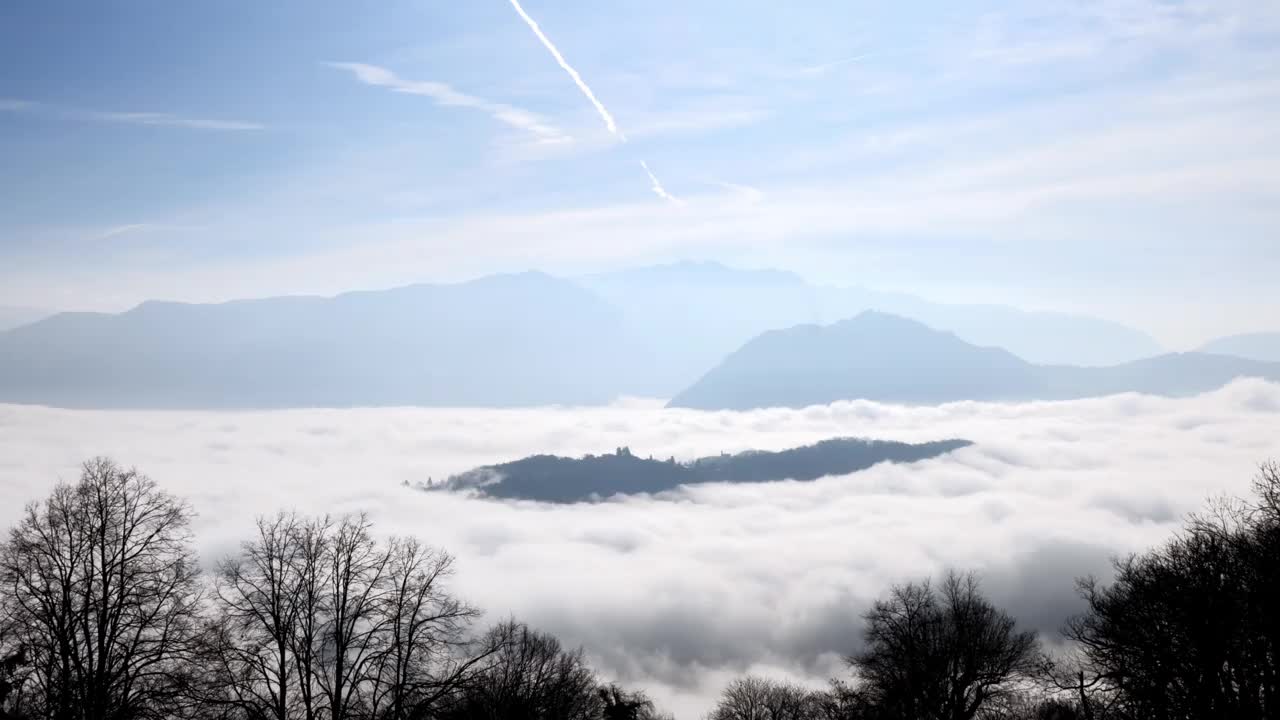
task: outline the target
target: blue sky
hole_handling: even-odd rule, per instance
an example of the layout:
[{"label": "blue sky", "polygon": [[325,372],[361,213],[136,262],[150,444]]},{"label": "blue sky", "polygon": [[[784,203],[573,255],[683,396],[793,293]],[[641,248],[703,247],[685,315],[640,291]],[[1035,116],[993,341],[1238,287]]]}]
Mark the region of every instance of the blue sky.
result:
[{"label": "blue sky", "polygon": [[523,21],[510,0],[341,2],[77,2],[12,0],[0,9],[0,304],[120,310],[148,297],[197,300],[376,287],[535,267],[568,274],[690,257],[787,268],[824,282],[909,290],[931,297],[1086,310],[1140,325],[1175,346],[1222,332],[1269,328],[1280,315],[1280,170],[1280,3],[1273,0],[956,2],[524,0],[523,7],[598,99],[600,112]]}]

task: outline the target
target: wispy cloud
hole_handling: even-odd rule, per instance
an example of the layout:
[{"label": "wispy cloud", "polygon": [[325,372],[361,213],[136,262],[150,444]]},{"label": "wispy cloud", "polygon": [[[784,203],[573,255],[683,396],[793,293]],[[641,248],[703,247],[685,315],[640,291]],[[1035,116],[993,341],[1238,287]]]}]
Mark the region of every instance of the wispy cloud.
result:
[{"label": "wispy cloud", "polygon": [[742,184],[715,180],[709,180],[709,184],[731,191],[749,203],[756,203],[764,199],[764,192],[758,188]]},{"label": "wispy cloud", "polygon": [[[518,0],[511,0],[511,3],[519,15],[550,53],[561,68],[567,73],[578,88],[594,107],[604,122],[607,130],[621,141],[626,143],[626,136],[618,126],[613,116],[596,96],[576,69],[572,67],[535,21],[523,8]],[[651,188],[658,197],[674,204],[680,204],[679,199],[667,192],[644,160],[639,160],[641,165],[651,182]]]},{"label": "wispy cloud", "polygon": [[832,61],[801,68],[798,73],[806,75],[817,75],[822,74],[831,69],[842,66],[863,61],[873,56],[873,53],[861,53],[856,55],[843,58]]},{"label": "wispy cloud", "polygon": [[217,119],[189,117],[165,112],[91,112],[92,117],[106,121],[142,125],[204,130],[233,131],[246,131],[261,130],[265,127],[258,123]]},{"label": "wispy cloud", "polygon": [[95,241],[100,241],[150,227],[146,223],[135,223],[111,227],[104,231],[93,236],[91,239]]},{"label": "wispy cloud", "polygon": [[558,144],[572,142],[571,138],[537,113],[503,103],[496,103],[458,91],[448,84],[432,81],[414,81],[403,79],[390,70],[383,67],[362,63],[340,62],[325,63],[331,67],[351,72],[359,81],[369,85],[386,88],[395,92],[428,97],[441,106],[470,108],[486,112],[497,121],[535,136],[540,144]]},{"label": "wispy cloud", "polygon": [[94,242],[98,242],[128,234],[161,231],[185,231],[202,229],[197,226],[163,224],[157,223],[147,223],[134,223],[115,226],[90,236],[88,240]]},{"label": "wispy cloud", "polygon": [[151,126],[170,127],[200,130],[229,131],[244,131],[263,130],[265,126],[258,123],[232,120],[193,117],[165,112],[129,112],[86,110],[78,108],[57,106],[34,101],[8,98],[0,98],[0,111],[21,112],[37,112],[79,120],[90,120]]}]

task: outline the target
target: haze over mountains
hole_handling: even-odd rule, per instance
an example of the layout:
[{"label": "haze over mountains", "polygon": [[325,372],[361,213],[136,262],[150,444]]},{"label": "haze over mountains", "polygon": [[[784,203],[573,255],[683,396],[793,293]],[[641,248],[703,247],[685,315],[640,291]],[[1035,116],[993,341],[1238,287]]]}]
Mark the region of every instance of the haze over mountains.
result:
[{"label": "haze over mountains", "polygon": [[1228,336],[1211,341],[1200,348],[1200,352],[1230,355],[1268,362],[1280,362],[1280,331],[1271,333],[1251,333]]},{"label": "haze over mountains", "polygon": [[[981,363],[962,353],[933,369],[896,362],[911,390],[888,385],[865,388],[870,397],[893,398],[1035,396],[1046,381],[1024,361],[1065,365],[1119,364],[1158,354],[1159,346],[1143,332],[1103,319],[990,305],[943,305],[907,295],[813,285],[790,273],[773,270],[737,270],[714,263],[680,263],[566,279],[535,272],[490,276],[458,284],[426,284],[324,297],[281,297],[210,304],[147,302],[124,313],[60,313],[0,333],[0,401],[79,407],[185,408],[598,405],[623,396],[673,397],[760,333],[848,318],[869,308],[897,313],[954,333],[956,341],[1002,347],[1007,353],[988,352]],[[1088,388],[1139,389],[1121,381],[1071,383],[1056,380],[1047,384],[1065,397]],[[1233,361],[1219,360],[1213,377],[1232,373]],[[1123,370],[1080,376],[1122,378]],[[788,342],[816,332],[797,327]],[[894,347],[892,334],[884,338],[886,352]],[[798,399],[783,395],[776,400],[791,405]],[[1074,374],[1063,367],[1054,377]]]},{"label": "haze over mountains", "polygon": [[332,298],[286,297],[208,305],[149,302],[122,314],[63,313],[0,335],[0,400],[78,407],[277,407],[316,406],[600,404],[615,397],[614,373],[626,344],[616,311],[576,285],[538,273],[489,277],[458,285],[418,285],[385,291],[349,293]]},{"label": "haze over mountains", "polygon": [[0,331],[6,330],[33,322],[49,315],[50,313],[33,308],[8,306],[0,306]]},{"label": "haze over mountains", "polygon": [[838,287],[810,284],[796,274],[774,270],[741,270],[710,262],[686,262],[583,277],[580,282],[622,310],[631,325],[644,334],[681,338],[664,350],[681,354],[682,362],[672,362],[672,368],[697,367],[699,374],[758,333],[805,323],[830,323],[873,309],[911,317],[931,325],[947,329],[976,344],[1001,346],[1031,361],[1080,365],[1108,365],[1158,354],[1162,347],[1146,333],[1114,322],[1093,317],[1052,312],[1032,312],[1001,305],[942,304],[901,293],[882,292],[859,287]]},{"label": "haze over mountains", "polygon": [[928,404],[966,400],[995,401],[1060,400],[1132,392],[1173,396],[1190,395],[1215,389],[1241,376],[1280,380],[1280,364],[1198,352],[1167,354],[1107,367],[1081,367],[1033,364],[1001,348],[976,346],[955,335],[906,318],[873,311],[830,325],[805,325],[767,332],[747,343],[697,382],[671,399],[670,406],[711,410],[774,407],[801,407],[854,399],[913,404]]}]

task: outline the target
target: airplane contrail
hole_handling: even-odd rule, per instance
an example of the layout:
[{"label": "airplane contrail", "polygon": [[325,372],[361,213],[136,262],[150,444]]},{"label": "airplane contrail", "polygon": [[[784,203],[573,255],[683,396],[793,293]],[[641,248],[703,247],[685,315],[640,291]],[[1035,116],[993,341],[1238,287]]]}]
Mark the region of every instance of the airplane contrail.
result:
[{"label": "airplane contrail", "polygon": [[[578,72],[571,66],[535,21],[523,8],[518,0],[509,0],[520,16],[550,53],[562,69],[566,71],[576,85],[592,104],[604,122],[608,131],[624,143],[627,139],[607,109],[597,98]],[[668,192],[642,158],[639,163],[651,182],[651,190],[660,198],[675,205],[683,204],[681,200]]]},{"label": "airplane contrail", "polygon": [[516,11],[550,53],[562,69],[566,71],[577,86],[593,105],[604,121],[608,130],[620,139],[625,141],[625,136],[619,129],[613,117],[597,98],[578,72],[570,65],[552,42],[542,31],[534,19],[527,14],[518,0],[510,0]]},{"label": "airplane contrail", "polygon": [[678,198],[672,195],[665,189],[644,160],[640,160],[639,163],[651,181],[651,189],[658,197],[677,205],[683,202]]}]

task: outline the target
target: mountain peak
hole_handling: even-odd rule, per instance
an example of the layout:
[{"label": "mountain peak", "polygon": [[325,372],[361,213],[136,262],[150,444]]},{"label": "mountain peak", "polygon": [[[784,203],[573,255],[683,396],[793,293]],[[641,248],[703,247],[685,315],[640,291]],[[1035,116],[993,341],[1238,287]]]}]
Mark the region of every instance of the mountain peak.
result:
[{"label": "mountain peak", "polygon": [[798,407],[858,399],[898,403],[937,403],[969,400],[990,401],[1052,400],[1135,392],[1176,396],[1209,391],[1242,376],[1280,379],[1280,363],[1263,363],[1231,356],[1190,353],[1163,355],[1116,366],[1092,367],[1034,365],[1000,348],[976,346],[949,332],[936,330],[914,320],[883,312],[868,311],[830,325],[801,325],[756,336],[671,401],[671,407],[741,410],[764,407]]}]

